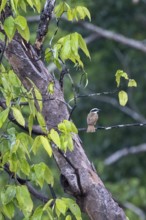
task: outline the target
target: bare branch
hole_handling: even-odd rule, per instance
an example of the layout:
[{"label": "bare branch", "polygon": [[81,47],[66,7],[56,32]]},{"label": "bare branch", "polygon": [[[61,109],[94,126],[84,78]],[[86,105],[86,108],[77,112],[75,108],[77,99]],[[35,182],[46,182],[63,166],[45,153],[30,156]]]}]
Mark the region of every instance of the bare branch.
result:
[{"label": "bare branch", "polygon": [[[119,128],[132,127],[136,127],[134,126],[139,127],[141,127],[146,126],[146,123],[133,123],[129,124],[122,124],[110,126],[98,126],[96,127],[96,131],[101,130],[110,130],[116,128],[116,129]],[[78,131],[85,131],[88,129],[86,128],[78,128]]]},{"label": "bare branch", "polygon": [[106,166],[107,165],[110,165],[116,162],[122,158],[127,156],[131,154],[136,154],[144,152],[146,152],[146,145],[145,143],[138,146],[134,146],[129,148],[126,148],[119,150],[111,155],[107,158],[106,158],[104,162]]},{"label": "bare branch", "polygon": [[45,6],[44,7],[42,11],[40,16],[40,20],[38,28],[36,42],[35,41],[35,46],[39,53],[39,51],[40,51],[45,37],[48,31],[48,27],[49,23],[52,18],[52,14],[55,4],[55,0],[46,0]]},{"label": "bare branch", "polygon": [[131,203],[127,202],[126,202],[122,205],[126,208],[129,209],[134,213],[139,216],[141,220],[145,220],[146,218],[146,216],[144,212],[138,207]]},{"label": "bare branch", "polygon": [[146,46],[143,42],[126,37],[123,35],[112,32],[97,26],[89,23],[87,22],[80,22],[78,23],[82,25],[82,26],[88,30],[94,32],[92,33],[97,33],[98,35],[108,39],[110,39],[123,44],[128,46],[139,50],[145,53],[146,53]]}]

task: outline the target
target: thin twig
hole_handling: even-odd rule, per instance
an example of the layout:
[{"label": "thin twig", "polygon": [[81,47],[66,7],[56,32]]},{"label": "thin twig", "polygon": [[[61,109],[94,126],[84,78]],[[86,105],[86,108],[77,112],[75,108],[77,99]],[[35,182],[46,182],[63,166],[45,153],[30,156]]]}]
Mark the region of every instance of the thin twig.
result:
[{"label": "thin twig", "polygon": [[[120,128],[131,127],[138,126],[136,127],[141,127],[146,126],[146,123],[133,123],[129,124],[122,124],[110,126],[98,126],[96,127],[96,131],[101,130],[110,130],[116,128]],[[88,129],[86,128],[78,128],[78,131],[85,131]]]}]

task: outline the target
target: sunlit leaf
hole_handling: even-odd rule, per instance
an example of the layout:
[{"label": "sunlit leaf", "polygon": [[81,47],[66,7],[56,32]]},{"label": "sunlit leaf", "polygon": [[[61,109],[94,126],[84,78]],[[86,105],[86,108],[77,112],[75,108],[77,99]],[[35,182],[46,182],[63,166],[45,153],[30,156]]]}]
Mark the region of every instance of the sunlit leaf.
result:
[{"label": "sunlit leaf", "polygon": [[16,196],[18,203],[19,207],[22,211],[25,217],[29,217],[31,214],[33,208],[33,204],[32,200],[30,196],[30,194],[26,186],[17,186],[16,189]]},{"label": "sunlit leaf", "polygon": [[48,86],[48,90],[49,94],[52,94],[50,95],[54,94],[54,82],[50,82]]},{"label": "sunlit leaf", "polygon": [[46,131],[46,124],[43,116],[38,110],[36,117],[37,115],[37,118],[38,122],[41,127],[41,128],[45,133]]},{"label": "sunlit leaf", "polygon": [[21,160],[20,167],[21,171],[26,175],[28,176],[30,172],[30,167],[27,161],[27,160],[22,158]]},{"label": "sunlit leaf", "polygon": [[31,136],[32,129],[33,125],[33,114],[30,114],[28,119],[28,123],[29,135]]},{"label": "sunlit leaf", "polygon": [[72,220],[72,217],[69,215],[67,215],[65,219],[66,220]]},{"label": "sunlit leaf", "polygon": [[0,129],[8,117],[9,112],[9,108],[5,109],[4,111],[0,112]]},{"label": "sunlit leaf", "polygon": [[15,19],[15,24],[19,26],[22,30],[25,30],[27,26],[27,22],[25,17],[18,15]]},{"label": "sunlit leaf", "polygon": [[15,107],[10,108],[12,109],[13,113],[13,115],[15,119],[18,123],[24,127],[25,125],[25,120],[20,110]]},{"label": "sunlit leaf", "polygon": [[31,220],[42,220],[43,208],[44,207],[40,206],[36,208],[33,214],[30,219]]},{"label": "sunlit leaf", "polygon": [[129,87],[137,87],[137,82],[133,79],[129,79],[128,86]]},{"label": "sunlit leaf", "polygon": [[31,149],[32,150],[34,154],[36,154],[38,150],[41,145],[40,138],[40,136],[37,136],[34,141]]},{"label": "sunlit leaf", "polygon": [[30,32],[28,26],[25,26],[27,27],[23,30],[18,26],[17,25],[17,29],[19,33],[22,37],[23,38],[28,42],[30,38]]},{"label": "sunlit leaf", "polygon": [[1,3],[0,8],[0,12],[4,9],[7,2],[7,0],[2,0]]},{"label": "sunlit leaf", "polygon": [[50,144],[48,138],[47,138],[44,136],[38,136],[40,137],[40,141],[46,151],[51,158],[52,155],[52,149]]},{"label": "sunlit leaf", "polygon": [[117,85],[118,88],[120,84],[121,77],[126,78],[124,79],[128,80],[128,76],[127,73],[121,70],[117,70],[116,74],[115,74]]},{"label": "sunlit leaf", "polygon": [[12,201],[14,198],[16,194],[16,187],[14,186],[8,186],[6,190],[1,192],[1,201],[3,205],[5,205]]},{"label": "sunlit leaf", "polygon": [[57,146],[58,147],[60,148],[61,147],[60,138],[58,132],[53,129],[52,128],[49,134],[49,136],[51,139]]},{"label": "sunlit leaf", "polygon": [[6,205],[2,207],[2,211],[6,217],[7,216],[10,220],[11,219],[14,217],[15,211],[14,205],[13,202],[11,202]]},{"label": "sunlit leaf", "polygon": [[79,46],[86,55],[86,56],[90,58],[90,55],[86,45],[85,41],[80,34],[78,34]]},{"label": "sunlit leaf", "polygon": [[58,212],[62,213],[64,216],[67,210],[67,207],[64,201],[60,199],[56,199],[56,204],[55,202],[56,208],[60,211]]},{"label": "sunlit leaf", "polygon": [[122,90],[122,92],[121,90],[118,94],[119,98],[119,101],[120,105],[125,106],[128,100],[128,96],[126,92]]},{"label": "sunlit leaf", "polygon": [[16,28],[15,25],[14,18],[11,16],[9,16],[9,17],[5,19],[4,24],[4,29],[9,39],[12,40],[13,37],[15,33]]}]

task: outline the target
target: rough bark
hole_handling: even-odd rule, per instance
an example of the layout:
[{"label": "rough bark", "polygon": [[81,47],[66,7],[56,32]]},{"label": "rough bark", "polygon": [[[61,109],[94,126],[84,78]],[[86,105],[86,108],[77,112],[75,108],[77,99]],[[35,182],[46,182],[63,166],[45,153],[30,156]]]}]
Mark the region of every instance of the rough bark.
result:
[{"label": "rough bark", "polygon": [[[61,179],[62,185],[67,193],[72,194],[76,199],[82,210],[87,213],[91,220],[126,220],[126,217],[123,211],[118,205],[112,198],[111,194],[107,191],[99,177],[93,168],[84,151],[80,140],[77,134],[73,136],[74,143],[74,149],[72,152],[68,152],[64,155],[61,151],[58,151],[54,146],[53,149],[54,157],[57,163],[60,170],[61,175]],[[64,95],[58,80],[54,79],[47,69],[42,61],[37,59],[37,55],[33,48],[30,44],[25,43],[20,37],[15,37],[7,46],[5,52],[5,56],[26,89],[30,91],[31,85],[28,79],[29,77],[39,89],[42,95],[43,99],[43,113],[48,129],[56,128],[57,124],[63,120],[68,119],[69,115],[67,107],[64,100]],[[47,91],[48,83],[54,80],[54,94],[50,95]],[[4,47],[1,41],[0,43],[0,47]]]}]

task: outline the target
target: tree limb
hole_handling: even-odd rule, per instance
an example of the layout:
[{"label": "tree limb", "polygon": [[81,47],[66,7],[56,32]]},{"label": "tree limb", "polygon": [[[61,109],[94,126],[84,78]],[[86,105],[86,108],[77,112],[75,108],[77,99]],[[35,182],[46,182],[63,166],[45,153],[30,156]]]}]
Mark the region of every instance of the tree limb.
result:
[{"label": "tree limb", "polygon": [[48,26],[50,21],[52,17],[52,13],[55,5],[55,0],[46,0],[46,2],[40,16],[39,24],[37,32],[37,36],[35,44],[35,46],[38,52],[39,51],[40,51],[44,40],[46,35],[48,31]]},{"label": "tree limb", "polygon": [[146,145],[145,143],[138,146],[135,146],[128,148],[121,149],[115,152],[107,158],[104,161],[105,165],[109,165],[113,164],[122,158],[127,156],[131,154],[136,154],[144,152],[146,152]]},{"label": "tree limb", "polygon": [[107,30],[97,26],[89,23],[87,22],[79,22],[79,24],[83,26],[86,29],[93,32],[98,34],[98,35],[108,39],[110,39],[120,43],[128,46],[139,50],[145,53],[146,53],[146,45],[144,43],[137,40],[135,40],[131,38],[126,37],[123,35]]}]

